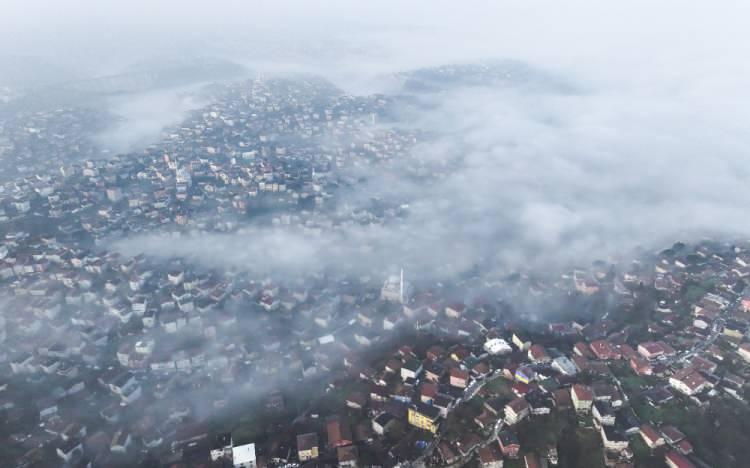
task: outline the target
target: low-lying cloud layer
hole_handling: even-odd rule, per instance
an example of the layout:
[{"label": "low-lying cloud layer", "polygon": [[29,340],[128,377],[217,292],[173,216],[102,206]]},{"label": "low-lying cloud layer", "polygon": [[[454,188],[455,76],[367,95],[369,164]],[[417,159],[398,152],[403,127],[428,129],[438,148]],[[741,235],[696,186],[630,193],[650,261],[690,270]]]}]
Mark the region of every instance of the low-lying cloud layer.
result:
[{"label": "low-lying cloud layer", "polygon": [[[181,22],[169,21],[173,11],[162,4],[146,17],[130,2],[90,16],[76,16],[71,24],[89,26],[97,36],[109,25],[132,36],[134,45],[149,40],[154,46],[147,54],[215,53],[265,72],[298,71],[319,73],[351,93],[393,89],[393,74],[421,67],[497,58],[513,59],[547,71],[569,85],[569,89],[501,85],[458,88],[429,96],[431,107],[407,124],[434,133],[436,138],[415,148],[413,157],[458,163],[446,178],[425,184],[374,170],[358,194],[364,196],[384,185],[379,177],[389,177],[387,187],[402,191],[410,205],[409,216],[401,223],[375,227],[350,226],[333,234],[314,235],[282,228],[259,228],[230,235],[214,234],[167,241],[159,236],[132,239],[119,245],[127,250],[193,257],[206,264],[276,271],[313,269],[351,264],[370,266],[410,262],[422,272],[459,271],[476,264],[502,265],[502,269],[534,264],[580,262],[624,251],[636,245],[656,246],[682,238],[709,235],[743,236],[750,228],[744,209],[750,203],[748,159],[750,110],[741,104],[750,99],[747,19],[750,7],[738,1],[702,7],[681,2],[630,2],[617,6],[574,1],[558,5],[539,2],[408,2],[261,2],[252,6],[224,0],[219,5],[180,1]],[[149,112],[160,107],[158,102],[136,107],[135,126],[106,135],[108,142],[132,141],[128,133],[143,128],[151,135]],[[90,46],[85,54],[100,56],[103,50]],[[68,44],[79,44],[76,34],[65,35]],[[138,56],[136,48],[125,48],[123,56]],[[108,68],[118,57],[107,56]]]},{"label": "low-lying cloud layer", "polygon": [[206,104],[196,93],[196,87],[145,92],[114,97],[107,100],[107,109],[114,116],[115,121],[103,131],[94,136],[97,144],[113,153],[122,153],[136,151],[163,138],[162,132],[165,128],[178,124],[185,119],[190,111],[201,108]]},{"label": "low-lying cloud layer", "polygon": [[748,149],[747,135],[731,122],[735,116],[708,112],[702,96],[607,87],[574,88],[573,92],[535,87],[506,86],[461,88],[427,97],[432,106],[409,124],[435,133],[438,137],[415,147],[412,157],[435,163],[452,161],[446,176],[436,180],[415,181],[396,171],[383,172],[374,167],[352,196],[362,199],[370,196],[401,197],[409,202],[409,214],[404,220],[381,226],[348,226],[314,235],[283,228],[246,230],[239,233],[189,236],[180,240],[147,237],[134,239],[128,247],[154,254],[188,256],[212,266],[226,265],[263,272],[304,272],[345,267],[360,271],[407,263],[418,276],[451,275],[477,266],[505,271],[525,266],[563,266],[624,253],[638,245],[656,248],[679,239],[716,235],[741,236],[750,229],[750,223],[742,213],[750,198],[744,189],[750,180],[742,162]]}]

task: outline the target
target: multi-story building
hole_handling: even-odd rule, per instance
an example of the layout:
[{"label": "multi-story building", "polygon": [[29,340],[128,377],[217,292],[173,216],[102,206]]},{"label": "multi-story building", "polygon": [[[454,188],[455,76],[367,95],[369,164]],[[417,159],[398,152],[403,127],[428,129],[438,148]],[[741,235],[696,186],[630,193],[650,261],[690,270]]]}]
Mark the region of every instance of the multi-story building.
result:
[{"label": "multi-story building", "polygon": [[416,403],[418,404],[409,407],[408,412],[408,423],[416,427],[429,431],[433,433],[437,432],[439,424],[440,412],[437,408],[421,403]]}]

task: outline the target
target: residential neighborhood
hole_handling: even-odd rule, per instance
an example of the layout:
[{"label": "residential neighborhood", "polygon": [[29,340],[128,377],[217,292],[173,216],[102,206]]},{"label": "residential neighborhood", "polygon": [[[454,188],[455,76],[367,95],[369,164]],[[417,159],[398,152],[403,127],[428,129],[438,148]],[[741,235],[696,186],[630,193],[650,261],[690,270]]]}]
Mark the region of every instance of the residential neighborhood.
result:
[{"label": "residential neighborhood", "polygon": [[[513,272],[471,269],[446,281],[405,260],[399,265],[344,265],[341,269],[311,268],[296,274],[263,270],[260,255],[245,268],[212,266],[192,258],[146,254],[122,247],[122,239],[157,232],[164,247],[206,233],[243,233],[242,229],[282,227],[312,236],[334,235],[354,226],[373,228],[398,223],[411,209],[400,197],[347,201],[343,194],[362,181],[358,169],[377,166],[439,181],[452,167],[410,157],[410,149],[430,138],[416,130],[377,126],[389,117],[393,98],[383,95],[349,96],[316,79],[258,79],[216,87],[213,102],[166,132],[164,140],[136,154],[108,155],[98,152],[80,132],[96,116],[79,109],[32,114],[3,125],[1,146],[16,156],[16,170],[0,181],[0,283],[3,313],[0,317],[0,406],[3,467],[285,467],[312,466],[367,467],[672,467],[743,466],[748,431],[750,359],[750,243],[709,240],[641,252],[637,257]],[[297,256],[297,251],[280,243],[267,257]],[[42,160],[30,157],[41,148],[50,156]],[[375,243],[359,246],[363,253],[379,249]]]}]

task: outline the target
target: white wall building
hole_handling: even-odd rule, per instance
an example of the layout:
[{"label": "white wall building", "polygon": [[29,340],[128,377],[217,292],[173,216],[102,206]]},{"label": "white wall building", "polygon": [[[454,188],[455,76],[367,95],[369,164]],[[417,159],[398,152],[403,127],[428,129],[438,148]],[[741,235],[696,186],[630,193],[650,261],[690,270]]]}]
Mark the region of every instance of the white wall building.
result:
[{"label": "white wall building", "polygon": [[498,355],[507,354],[512,352],[512,348],[504,339],[498,338],[487,340],[483,346],[484,350],[490,354],[494,355]]},{"label": "white wall building", "polygon": [[247,445],[236,446],[232,448],[233,467],[237,468],[256,468],[256,461],[255,444],[245,444]]}]

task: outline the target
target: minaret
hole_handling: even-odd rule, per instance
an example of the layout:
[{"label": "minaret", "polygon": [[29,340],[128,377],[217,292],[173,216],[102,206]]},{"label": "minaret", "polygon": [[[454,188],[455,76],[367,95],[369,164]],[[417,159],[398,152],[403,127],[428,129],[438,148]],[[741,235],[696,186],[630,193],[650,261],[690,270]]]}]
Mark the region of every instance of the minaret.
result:
[{"label": "minaret", "polygon": [[400,301],[403,305],[404,301],[404,273],[403,268],[401,268],[400,273]]}]

